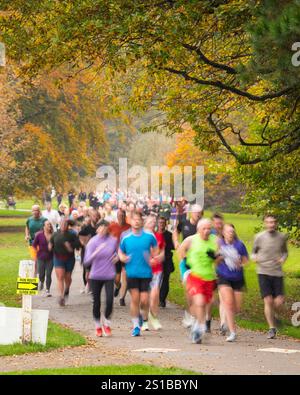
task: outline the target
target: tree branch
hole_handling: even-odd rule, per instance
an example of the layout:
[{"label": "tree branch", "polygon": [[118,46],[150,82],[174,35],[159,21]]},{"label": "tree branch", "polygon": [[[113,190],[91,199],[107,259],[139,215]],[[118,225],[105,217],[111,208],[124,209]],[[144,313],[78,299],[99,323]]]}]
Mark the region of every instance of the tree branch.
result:
[{"label": "tree branch", "polygon": [[185,80],[194,82],[201,85],[208,86],[213,86],[220,89],[225,90],[243,97],[245,97],[253,101],[261,102],[272,99],[277,98],[289,93],[295,89],[295,87],[290,87],[275,93],[271,93],[259,96],[258,95],[254,95],[246,91],[241,90],[232,86],[225,84],[220,81],[213,81],[198,79],[200,78],[190,76],[186,71],[177,70],[169,67],[162,67],[161,69],[169,72],[173,74],[182,76]]},{"label": "tree branch", "polygon": [[[228,153],[232,155],[236,159],[239,164],[244,165],[251,165],[271,160],[280,154],[288,154],[293,152],[300,148],[300,139],[299,137],[290,144],[288,144],[282,147],[277,148],[264,158],[258,157],[254,159],[248,160],[242,159],[238,153],[234,151],[230,145],[224,137],[222,133],[226,128],[225,126],[221,129],[218,127],[212,116],[214,114],[210,113],[207,119],[209,123],[214,129],[216,133],[221,141],[224,147],[227,149]],[[263,143],[261,144],[250,143],[242,144],[247,146],[251,145],[252,146],[270,146],[288,137],[292,137],[295,133],[299,134],[300,127],[296,127],[293,131],[287,134],[276,140],[275,140],[268,144]],[[241,132],[234,132],[235,134],[239,134]],[[228,124],[227,127],[231,127]]]},{"label": "tree branch", "polygon": [[195,52],[203,62],[217,69],[219,69],[225,71],[229,74],[237,74],[237,71],[233,68],[227,65],[221,64],[211,60],[206,57],[200,49],[199,47],[184,43],[182,43],[182,46],[192,52]]}]

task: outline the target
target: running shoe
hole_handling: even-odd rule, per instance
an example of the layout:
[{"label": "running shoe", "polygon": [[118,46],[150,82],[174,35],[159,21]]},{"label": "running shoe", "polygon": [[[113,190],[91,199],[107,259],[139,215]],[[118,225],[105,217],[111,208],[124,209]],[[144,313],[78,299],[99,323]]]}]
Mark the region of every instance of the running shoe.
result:
[{"label": "running shoe", "polygon": [[192,343],[195,344],[201,344],[202,340],[202,335],[200,331],[199,330],[195,330],[191,332]]},{"label": "running shoe", "polygon": [[276,336],[277,332],[276,328],[270,328],[268,332],[267,338],[270,339],[274,339]]},{"label": "running shoe", "polygon": [[219,331],[220,335],[225,336],[228,330],[227,326],[225,325],[227,324],[222,324],[220,327]]},{"label": "running shoe", "polygon": [[144,331],[149,331],[149,328],[148,321],[144,321],[141,327],[141,330]]},{"label": "running shoe", "polygon": [[127,305],[126,304],[124,298],[120,298],[119,303],[119,305],[123,307]]},{"label": "running shoe", "polygon": [[140,336],[140,329],[139,327],[135,327],[132,331],[131,336],[134,337]]},{"label": "running shoe", "polygon": [[150,312],[149,313],[149,317],[148,317],[150,322],[153,327],[154,330],[159,330],[163,327],[162,326],[158,319]]},{"label": "running shoe", "polygon": [[65,307],[65,299],[62,297],[60,297],[59,300],[58,304],[59,302],[59,306],[63,307],[64,305]]},{"label": "running shoe", "polygon": [[118,287],[116,285],[114,292],[114,297],[117,297],[119,294],[121,287],[121,282]]},{"label": "running shoe", "polygon": [[206,328],[205,332],[207,333],[211,333],[211,320],[206,320]]},{"label": "running shoe", "polygon": [[103,333],[102,332],[102,328],[100,327],[101,328],[96,328],[96,336],[98,337],[102,337]]},{"label": "running shoe", "polygon": [[182,325],[186,328],[191,328],[194,322],[194,318],[186,311],[185,311],[183,320],[182,321]]},{"label": "running shoe", "polygon": [[237,337],[236,333],[235,332],[231,332],[229,336],[226,338],[226,342],[232,342],[236,341]]},{"label": "running shoe", "polygon": [[45,294],[46,297],[51,297],[52,296],[50,292],[50,290],[46,289]]},{"label": "running shoe", "polygon": [[166,302],[165,301],[161,301],[159,305],[161,308],[165,308],[166,306]]},{"label": "running shoe", "polygon": [[69,297],[69,288],[65,290],[64,295],[64,299],[67,301]]},{"label": "running shoe", "polygon": [[105,326],[104,324],[103,329],[103,334],[105,337],[109,337],[112,336],[112,332],[110,327],[109,326]]},{"label": "running shoe", "polygon": [[39,281],[38,287],[38,291],[42,291],[44,287],[44,283],[40,282]]}]

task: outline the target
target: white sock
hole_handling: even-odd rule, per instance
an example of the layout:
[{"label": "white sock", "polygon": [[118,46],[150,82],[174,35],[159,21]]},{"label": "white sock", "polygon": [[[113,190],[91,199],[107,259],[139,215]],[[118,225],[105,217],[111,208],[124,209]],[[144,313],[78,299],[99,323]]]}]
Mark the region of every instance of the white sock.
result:
[{"label": "white sock", "polygon": [[95,320],[95,325],[96,329],[101,328],[101,324],[100,319],[99,320]]},{"label": "white sock", "polygon": [[200,330],[201,326],[201,325],[196,319],[195,321],[192,328],[193,331],[200,331],[201,329]]},{"label": "white sock", "polygon": [[132,319],[133,327],[134,328],[139,327],[139,318],[137,317]]},{"label": "white sock", "polygon": [[104,318],[103,321],[104,326],[109,327],[111,327],[111,321],[108,319]]},{"label": "white sock", "polygon": [[200,331],[201,333],[205,333],[206,329],[206,324],[200,324]]}]

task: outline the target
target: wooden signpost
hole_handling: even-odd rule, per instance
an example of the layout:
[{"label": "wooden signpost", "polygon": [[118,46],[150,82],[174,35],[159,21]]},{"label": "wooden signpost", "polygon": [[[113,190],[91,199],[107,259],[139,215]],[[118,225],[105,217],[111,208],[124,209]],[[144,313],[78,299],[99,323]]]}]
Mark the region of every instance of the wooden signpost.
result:
[{"label": "wooden signpost", "polygon": [[34,278],[35,272],[35,262],[31,260],[21,260],[19,267],[19,277],[17,283],[17,294],[22,294],[22,343],[27,343],[32,341],[32,295],[38,294],[38,278]]}]

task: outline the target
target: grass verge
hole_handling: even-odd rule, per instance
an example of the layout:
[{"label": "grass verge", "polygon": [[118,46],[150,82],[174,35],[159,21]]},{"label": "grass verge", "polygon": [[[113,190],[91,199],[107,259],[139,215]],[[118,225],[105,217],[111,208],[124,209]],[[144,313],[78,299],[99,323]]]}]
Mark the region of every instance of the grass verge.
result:
[{"label": "grass verge", "polygon": [[[0,303],[10,307],[20,307],[21,296],[16,295],[16,282],[18,275],[19,260],[28,258],[28,252],[23,233],[0,233]],[[23,345],[18,343],[11,345],[0,345],[0,356],[4,356],[45,351],[68,346],[80,346],[87,343],[86,339],[78,333],[54,323],[50,321],[48,326],[47,341],[46,345],[34,344]]]},{"label": "grass verge", "polygon": [[150,365],[131,365],[119,366],[111,365],[109,366],[89,366],[72,368],[52,369],[45,369],[26,371],[11,372],[3,373],[3,375],[199,375],[199,373],[174,367],[170,368],[163,368]]}]

